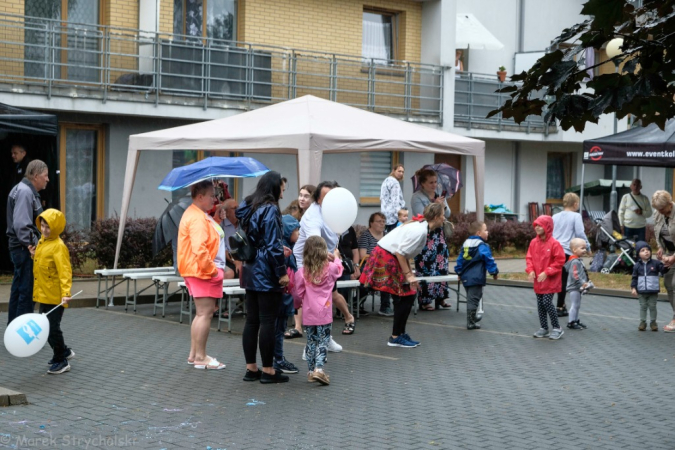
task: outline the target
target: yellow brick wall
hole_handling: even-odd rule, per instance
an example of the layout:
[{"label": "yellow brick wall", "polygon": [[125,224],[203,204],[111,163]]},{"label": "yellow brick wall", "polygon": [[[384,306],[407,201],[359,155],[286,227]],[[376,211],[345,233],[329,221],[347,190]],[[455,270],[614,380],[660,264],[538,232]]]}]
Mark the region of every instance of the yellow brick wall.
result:
[{"label": "yellow brick wall", "polygon": [[[110,38],[110,49],[111,53],[110,62],[110,82],[113,83],[121,75],[125,73],[134,72],[138,71],[138,58],[134,56],[123,56],[126,55],[138,55],[138,35],[133,30],[139,29],[139,0],[110,0],[102,2],[103,12],[102,16],[105,23],[111,27]],[[130,30],[121,30],[120,28],[132,29]]]},{"label": "yellow brick wall", "polygon": [[362,17],[364,8],[374,8],[399,13],[399,50],[398,59],[419,61],[421,50],[421,25],[422,3],[409,0],[254,0],[240,0],[239,5],[245,5],[245,23],[239,25],[239,39],[248,42],[263,44],[285,46],[293,48],[347,54],[357,56],[361,54],[362,30]]},{"label": "yellow brick wall", "polygon": [[[421,52],[421,23],[422,3],[406,0],[277,0],[273,2],[265,0],[240,0],[239,40],[257,44],[263,44],[347,55],[360,56],[362,49],[362,22],[364,9],[377,9],[398,13],[398,60],[419,61]],[[337,101],[358,105],[368,105],[368,70],[357,59],[348,61],[340,61],[338,65],[338,89],[352,92],[338,92]],[[330,61],[321,57],[308,58],[297,61],[297,97],[308,94],[328,98]],[[378,70],[375,89],[377,93],[402,95],[405,91],[401,70]],[[403,112],[404,97],[381,95],[374,98],[380,112]],[[273,58],[273,83],[288,84],[287,65],[278,58]],[[282,86],[273,88],[273,97],[285,97],[286,88]]]},{"label": "yellow brick wall", "polygon": [[[23,28],[13,28],[9,22],[16,20],[21,27],[22,22],[22,18],[9,18],[7,17],[3,19],[3,23],[0,29],[0,41],[5,43],[0,43],[0,64],[3,68],[1,72],[12,77],[20,77],[24,74],[23,68],[24,48],[23,46],[24,38]],[[5,14],[11,14],[24,15],[24,0],[2,0],[0,3],[0,13]]]}]

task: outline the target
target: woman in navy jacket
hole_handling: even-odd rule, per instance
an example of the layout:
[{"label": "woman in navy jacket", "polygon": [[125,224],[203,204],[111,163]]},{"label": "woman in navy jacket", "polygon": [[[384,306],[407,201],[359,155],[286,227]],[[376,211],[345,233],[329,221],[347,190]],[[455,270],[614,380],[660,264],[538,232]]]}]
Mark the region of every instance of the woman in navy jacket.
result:
[{"label": "woman in navy jacket", "polygon": [[[252,261],[243,263],[240,276],[240,286],[246,290],[246,303],[247,315],[242,339],[247,371],[243,381],[254,381],[258,380],[262,383],[275,383],[288,381],[288,377],[273,369],[273,359],[275,340],[275,322],[282,299],[283,288],[288,285],[289,279],[286,273],[281,215],[277,201],[282,198],[286,182],[277,171],[269,171],[260,179],[254,192],[248,196],[236,211],[236,215],[242,228],[246,231],[250,243],[256,250],[256,256]],[[262,371],[258,369],[256,361],[258,344],[262,361]]]}]

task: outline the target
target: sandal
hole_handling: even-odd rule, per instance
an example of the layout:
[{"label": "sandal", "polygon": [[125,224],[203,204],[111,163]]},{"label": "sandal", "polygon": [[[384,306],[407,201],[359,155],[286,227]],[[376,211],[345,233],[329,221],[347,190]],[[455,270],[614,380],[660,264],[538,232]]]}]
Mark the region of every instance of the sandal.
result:
[{"label": "sandal", "polygon": [[350,335],[354,334],[355,328],[355,323],[353,322],[349,323],[345,323],[344,328],[342,331],[342,334],[345,335]]},{"label": "sandal", "polygon": [[419,309],[423,311],[435,311],[435,307],[430,304],[424,304],[426,305],[421,305]]},{"label": "sandal", "polygon": [[290,339],[303,337],[303,334],[295,328],[291,328],[284,333],[284,338],[286,339]]},{"label": "sandal", "polygon": [[196,369],[211,370],[220,370],[225,369],[226,365],[222,363],[220,363],[217,359],[213,358],[211,358],[208,363],[204,364],[196,364],[196,363],[192,366]]},{"label": "sandal", "polygon": [[452,305],[444,302],[445,303],[439,304],[436,308],[436,309],[443,310],[448,310],[452,308]]}]

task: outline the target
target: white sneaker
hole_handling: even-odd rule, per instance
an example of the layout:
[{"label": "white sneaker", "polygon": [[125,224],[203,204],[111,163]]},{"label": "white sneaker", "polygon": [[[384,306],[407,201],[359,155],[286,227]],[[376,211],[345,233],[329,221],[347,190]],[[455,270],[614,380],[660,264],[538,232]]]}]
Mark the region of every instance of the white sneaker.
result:
[{"label": "white sneaker", "polygon": [[327,351],[332,352],[341,352],[343,348],[342,347],[342,346],[336,343],[331,336],[330,340],[327,346]]}]

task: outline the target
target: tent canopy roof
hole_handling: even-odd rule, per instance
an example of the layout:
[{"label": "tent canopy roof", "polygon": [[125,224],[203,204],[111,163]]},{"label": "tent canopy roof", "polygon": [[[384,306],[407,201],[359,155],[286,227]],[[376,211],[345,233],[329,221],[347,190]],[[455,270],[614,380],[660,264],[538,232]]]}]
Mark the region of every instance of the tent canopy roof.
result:
[{"label": "tent canopy roof", "polygon": [[[611,179],[599,179],[594,181],[584,182],[584,194],[590,196],[602,195],[611,193],[612,181]],[[629,189],[632,182],[632,180],[616,180],[616,188],[619,189],[624,188]],[[581,189],[581,185],[577,185],[566,189],[566,192],[571,192],[578,193]]]},{"label": "tent canopy roof", "polygon": [[643,166],[670,167],[675,167],[675,120],[671,119],[666,123],[665,130],[661,130],[655,123],[645,127],[635,127],[623,132],[599,138],[584,141],[583,163],[593,164]]},{"label": "tent canopy roof", "polygon": [[25,110],[8,105],[0,103],[0,131],[11,133],[37,134],[44,135],[57,135],[57,117],[54,115]]},{"label": "tent canopy roof", "polygon": [[130,150],[200,149],[205,150],[244,150],[250,152],[281,153],[296,153],[301,150],[320,151],[324,153],[357,152],[370,150],[391,151],[410,151],[448,153],[470,155],[484,155],[484,142],[422,126],[308,95],[234,116],[215,120],[130,136]]}]

